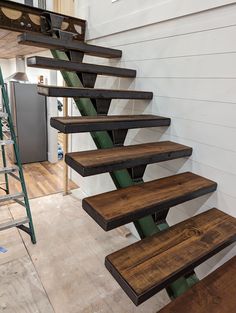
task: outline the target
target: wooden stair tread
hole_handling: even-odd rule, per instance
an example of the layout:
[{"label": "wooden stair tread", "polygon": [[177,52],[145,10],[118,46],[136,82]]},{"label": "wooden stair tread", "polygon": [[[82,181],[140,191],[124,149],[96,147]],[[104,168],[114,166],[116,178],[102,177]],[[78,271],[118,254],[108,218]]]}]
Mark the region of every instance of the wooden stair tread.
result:
[{"label": "wooden stair tread", "polygon": [[54,70],[61,70],[77,72],[84,73],[94,73],[100,75],[112,76],[123,77],[127,77],[134,78],[136,75],[136,70],[121,68],[113,67],[109,66],[99,65],[85,63],[81,63],[63,60],[56,59],[37,56],[35,56],[27,59],[27,66],[31,67],[44,68]]},{"label": "wooden stair tread", "polygon": [[152,92],[139,91],[127,90],[116,90],[89,88],[62,87],[54,86],[38,85],[38,93],[45,96],[54,97],[63,97],[80,98],[84,98],[107,99],[129,99],[146,100],[150,100],[154,97]]},{"label": "wooden stair tread", "polygon": [[120,50],[109,48],[92,45],[87,44],[81,41],[74,40],[70,41],[66,39],[60,39],[54,38],[50,36],[31,33],[27,32],[29,33],[24,33],[18,36],[18,43],[21,44],[32,46],[42,47],[47,49],[68,51],[69,50],[79,51],[86,54],[98,57],[111,58],[120,58],[122,55],[122,51]]},{"label": "wooden stair tread", "polygon": [[236,240],[236,219],[214,208],[176,225],[164,231],[142,240],[118,251],[106,257],[105,264],[107,268],[111,273],[134,303],[138,305],[145,301],[177,279],[192,272],[191,271],[196,267],[206,260],[232,243]]},{"label": "wooden stair tread", "polygon": [[184,294],[172,302],[158,313],[181,313],[185,312],[192,313],[231,313],[235,312],[236,308],[236,255],[235,257],[213,272],[208,276],[194,286]]},{"label": "wooden stair tread", "polygon": [[103,229],[107,231],[128,223],[135,221],[145,216],[160,212],[165,209],[207,194],[216,190],[217,184],[214,182],[205,178],[189,172],[159,179],[141,184],[85,198],[82,205],[84,209]]},{"label": "wooden stair tread", "polygon": [[76,171],[83,176],[95,175],[101,173],[110,172],[121,169],[128,168],[132,168],[136,166],[160,162],[183,157],[190,156],[192,153],[192,148],[176,143],[168,141],[163,142],[155,142],[143,144],[105,149],[78,152],[74,152],[66,154],[65,159],[66,163]]},{"label": "wooden stair tread", "polygon": [[63,117],[59,117],[51,118],[51,126],[64,133],[74,133],[95,131],[110,130],[124,129],[139,128],[147,127],[170,126],[170,119],[168,118],[152,115],[111,115],[109,116],[93,116]]}]

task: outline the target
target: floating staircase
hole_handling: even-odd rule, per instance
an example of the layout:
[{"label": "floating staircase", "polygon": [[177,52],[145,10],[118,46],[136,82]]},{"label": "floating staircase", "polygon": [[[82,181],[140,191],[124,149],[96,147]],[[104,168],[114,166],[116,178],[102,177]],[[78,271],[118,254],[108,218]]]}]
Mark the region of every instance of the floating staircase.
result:
[{"label": "floating staircase", "polygon": [[[38,85],[38,92],[43,95],[51,97],[69,97],[74,99],[82,116],[75,117],[51,118],[51,126],[66,134],[73,133],[90,132],[98,150],[68,153],[65,157],[66,163],[83,177],[108,172],[111,176],[118,190],[90,197],[83,200],[83,208],[103,229],[107,231],[133,221],[141,238],[138,242],[106,257],[105,265],[136,306],[145,301],[165,287],[171,297],[175,298],[188,289],[193,283],[197,281],[194,272],[195,267],[228,246],[236,240],[236,219],[214,208],[208,211],[197,215],[177,225],[169,227],[166,220],[170,208],[177,205],[216,191],[217,186],[216,182],[189,172],[175,175],[148,182],[143,182],[143,176],[147,165],[179,158],[186,158],[192,155],[192,148],[181,144],[167,141],[148,143],[130,146],[124,146],[126,136],[129,129],[135,128],[169,126],[170,118],[150,115],[112,116],[106,116],[112,99],[135,99],[149,101],[153,98],[153,93],[149,91],[117,90],[101,89],[94,88],[97,75],[102,75],[134,78],[136,74],[135,70],[125,69],[82,63],[84,54],[105,58],[119,58],[123,55],[120,50],[90,45],[76,39],[73,33],[64,31],[53,20],[53,15],[49,13],[46,17],[50,26],[42,35],[28,32],[19,36],[19,44],[30,45],[51,49],[54,59],[44,58],[35,56],[28,59],[28,66],[60,70],[68,87],[46,86]],[[165,312],[175,312],[175,300],[171,306],[171,311]],[[209,312],[206,305],[201,312]],[[192,294],[193,303],[197,301],[194,294]],[[176,307],[181,307],[181,303],[177,302]],[[229,313],[223,308],[221,313]],[[200,282],[195,289],[204,284]],[[227,290],[232,297],[232,290]],[[176,215],[179,209],[174,208]]]}]

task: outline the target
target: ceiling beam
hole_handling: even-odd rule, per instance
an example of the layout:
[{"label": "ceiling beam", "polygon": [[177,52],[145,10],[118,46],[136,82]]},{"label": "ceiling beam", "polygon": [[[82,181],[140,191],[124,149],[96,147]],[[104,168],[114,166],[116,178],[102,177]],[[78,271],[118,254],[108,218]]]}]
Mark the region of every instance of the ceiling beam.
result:
[{"label": "ceiling beam", "polygon": [[[15,2],[9,1],[0,0],[0,28],[5,29],[10,31],[25,32],[29,32],[42,33],[41,26],[42,19],[45,14],[53,14],[53,12],[47,11],[37,8],[20,4]],[[67,16],[60,13],[59,15],[63,18],[62,26],[62,30],[65,31],[74,33],[75,35],[74,39],[77,40],[83,41],[85,36],[85,21],[81,19],[76,18]]]}]

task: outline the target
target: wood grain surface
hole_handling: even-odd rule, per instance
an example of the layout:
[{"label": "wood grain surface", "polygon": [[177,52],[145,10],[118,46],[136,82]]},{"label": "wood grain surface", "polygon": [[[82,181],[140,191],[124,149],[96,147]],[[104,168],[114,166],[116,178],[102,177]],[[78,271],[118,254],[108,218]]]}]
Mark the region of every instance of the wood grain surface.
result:
[{"label": "wood grain surface", "polygon": [[122,55],[122,51],[120,50],[87,44],[81,41],[62,39],[53,38],[53,37],[45,35],[41,35],[30,33],[22,33],[18,38],[18,43],[21,44],[31,46],[36,46],[42,48],[52,49],[65,50],[70,50],[79,51],[92,56],[110,58],[120,58]]},{"label": "wood grain surface", "polygon": [[125,188],[90,197],[83,199],[82,205],[85,211],[106,231],[136,220],[145,216],[159,212],[165,209],[206,194],[215,191],[217,186],[215,182],[189,172],[180,174]]},{"label": "wood grain surface", "polygon": [[[63,161],[60,161],[55,164],[51,164],[50,162],[32,163],[23,165],[24,174],[28,195],[30,199],[44,196],[61,192],[63,191]],[[20,183],[15,179],[9,176],[10,188],[10,192],[13,193],[21,192],[21,187]],[[70,180],[69,185],[70,189],[75,189],[79,187]],[[4,194],[4,191],[0,191],[0,195]]]},{"label": "wood grain surface", "polygon": [[27,55],[34,53],[38,53],[46,50],[45,48],[33,47],[19,45],[17,39],[19,33],[6,30],[2,29],[0,29],[0,57],[3,59],[10,59],[20,55],[22,56]]},{"label": "wood grain surface", "polygon": [[97,116],[59,117],[51,118],[50,122],[51,126],[64,133],[75,133],[95,131],[123,129],[142,128],[147,127],[170,126],[170,119],[168,118],[152,115],[111,115],[109,116]]},{"label": "wood grain surface", "polygon": [[126,168],[130,168],[142,165],[160,162],[178,158],[186,157],[192,155],[192,148],[176,143],[168,141],[163,142],[155,142],[143,144],[105,149],[88,151],[68,153],[65,158],[66,163],[83,176],[87,176]]},{"label": "wood grain surface", "polygon": [[170,304],[160,311],[158,313],[182,313],[186,312],[191,313],[232,313],[236,311],[236,256],[218,269],[205,278],[200,282],[183,295],[170,303]]},{"label": "wood grain surface", "polygon": [[197,266],[236,240],[236,219],[214,208],[187,220],[172,227],[167,230],[150,237],[144,239],[132,245],[122,249],[106,257],[105,265],[134,303],[138,305],[142,303],[180,277],[191,272]]},{"label": "wood grain surface", "polygon": [[110,76],[125,77],[134,78],[136,75],[136,70],[129,69],[123,68],[115,67],[100,65],[85,63],[81,63],[63,60],[56,59],[37,56],[27,58],[27,66],[32,67],[41,68],[45,68],[53,70],[63,70],[82,73],[94,73],[100,75]]},{"label": "wood grain surface", "polygon": [[104,89],[87,88],[67,87],[62,87],[42,85],[38,85],[38,93],[45,96],[52,97],[62,97],[79,98],[83,98],[106,99],[126,99],[147,100],[151,100],[153,97],[153,93],[144,91],[126,90]]}]

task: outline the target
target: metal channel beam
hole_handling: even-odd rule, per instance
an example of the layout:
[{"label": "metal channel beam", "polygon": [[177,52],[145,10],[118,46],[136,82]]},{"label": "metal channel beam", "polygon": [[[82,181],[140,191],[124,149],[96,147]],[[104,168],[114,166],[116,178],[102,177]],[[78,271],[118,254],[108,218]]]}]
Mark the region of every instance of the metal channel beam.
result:
[{"label": "metal channel beam", "polygon": [[12,31],[21,32],[27,32],[42,33],[42,18],[49,15],[53,18],[56,19],[60,18],[61,24],[61,30],[75,34],[73,39],[83,41],[85,36],[86,21],[81,19],[76,18],[67,16],[62,14],[56,13],[25,5],[10,1],[0,0],[0,29],[4,29]]}]

